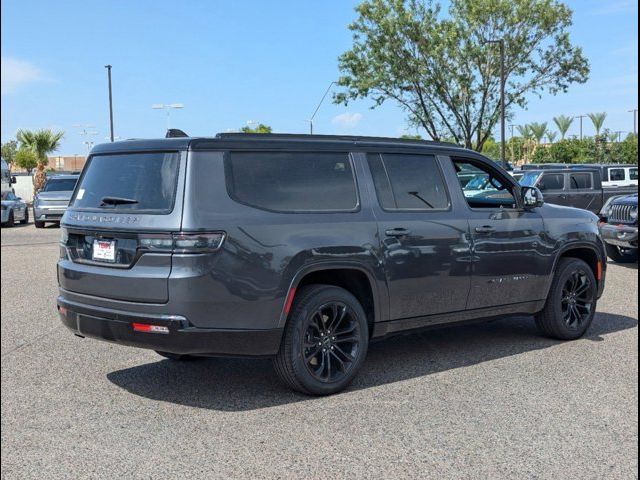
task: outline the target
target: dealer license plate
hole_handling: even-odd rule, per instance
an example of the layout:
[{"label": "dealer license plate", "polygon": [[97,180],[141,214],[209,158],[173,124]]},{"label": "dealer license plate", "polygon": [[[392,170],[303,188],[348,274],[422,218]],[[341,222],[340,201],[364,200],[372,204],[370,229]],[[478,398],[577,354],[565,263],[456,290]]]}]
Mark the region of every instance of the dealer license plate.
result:
[{"label": "dealer license plate", "polygon": [[115,240],[102,240],[94,239],[93,246],[93,251],[92,258],[93,260],[109,262],[115,262]]}]

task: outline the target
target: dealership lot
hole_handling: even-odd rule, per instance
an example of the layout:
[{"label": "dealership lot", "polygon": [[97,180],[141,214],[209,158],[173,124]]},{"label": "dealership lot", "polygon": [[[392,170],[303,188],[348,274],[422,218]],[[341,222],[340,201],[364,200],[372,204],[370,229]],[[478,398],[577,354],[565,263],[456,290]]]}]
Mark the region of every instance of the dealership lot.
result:
[{"label": "dealership lot", "polygon": [[58,228],[36,229],[31,225],[2,230],[2,478],[136,477],[140,478],[207,477],[296,478],[389,477],[496,478],[632,478],[637,476],[638,335],[637,267],[610,264],[607,289],[588,337],[568,344],[539,337],[530,318],[517,318],[390,339],[373,345],[362,373],[345,393],[326,398],[310,398],[292,392],[279,383],[268,360],[206,359],[177,364],[146,351],[75,337],[60,324],[55,309]]}]

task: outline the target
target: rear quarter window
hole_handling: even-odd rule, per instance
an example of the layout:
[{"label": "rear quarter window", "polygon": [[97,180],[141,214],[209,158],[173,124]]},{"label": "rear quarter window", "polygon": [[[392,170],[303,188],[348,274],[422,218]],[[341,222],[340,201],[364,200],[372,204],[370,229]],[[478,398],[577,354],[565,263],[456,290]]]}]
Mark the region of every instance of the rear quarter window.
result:
[{"label": "rear quarter window", "polygon": [[358,199],[355,178],[348,153],[278,152],[230,152],[225,157],[225,171],[228,194],[237,202],[265,210],[280,212],[322,212],[353,211],[358,208]]}]

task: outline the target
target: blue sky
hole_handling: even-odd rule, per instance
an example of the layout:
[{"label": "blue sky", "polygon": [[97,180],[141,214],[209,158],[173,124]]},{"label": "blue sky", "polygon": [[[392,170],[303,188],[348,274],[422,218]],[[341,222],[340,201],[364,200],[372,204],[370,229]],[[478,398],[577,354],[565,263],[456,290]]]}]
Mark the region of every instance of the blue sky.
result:
[{"label": "blue sky", "polygon": [[[66,132],[59,154],[83,154],[87,150],[76,124],[93,125],[98,134],[91,139],[101,144],[109,134],[105,63],[113,64],[115,132],[121,138],[163,136],[166,123],[164,112],[150,109],[152,104],[182,102],[186,108],[173,111],[171,124],[193,135],[208,135],[242,127],[250,120],[269,124],[278,132],[308,132],[308,119],[328,85],[338,77],[337,57],[351,46],[351,35],[346,26],[354,19],[355,0],[304,1],[300,0],[261,1],[94,1],[5,0],[1,6],[2,76],[1,129],[2,142],[14,136],[17,128],[58,128]],[[595,111],[608,111],[607,128],[626,131],[633,129],[631,109],[638,106],[638,6],[634,0],[578,0],[566,2],[574,9],[573,42],[583,47],[592,67],[589,83],[573,86],[567,94],[532,99],[527,110],[515,110],[514,123],[546,121],[559,114],[575,115]],[[345,107],[326,102],[320,109],[314,126],[317,133],[397,136],[407,131],[403,112],[391,104],[371,111],[369,101],[360,101]],[[584,133],[593,131],[587,121]]]}]

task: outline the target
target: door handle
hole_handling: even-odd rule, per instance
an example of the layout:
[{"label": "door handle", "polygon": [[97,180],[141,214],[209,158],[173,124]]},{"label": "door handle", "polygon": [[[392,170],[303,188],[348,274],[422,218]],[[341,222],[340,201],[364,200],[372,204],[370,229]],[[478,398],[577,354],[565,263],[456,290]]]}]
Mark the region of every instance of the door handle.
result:
[{"label": "door handle", "polygon": [[487,234],[496,232],[494,227],[485,225],[485,226],[476,227],[475,230],[476,233]]},{"label": "door handle", "polygon": [[411,231],[405,228],[395,228],[393,229],[389,229],[385,230],[385,235],[392,237],[400,237],[410,235]]}]

